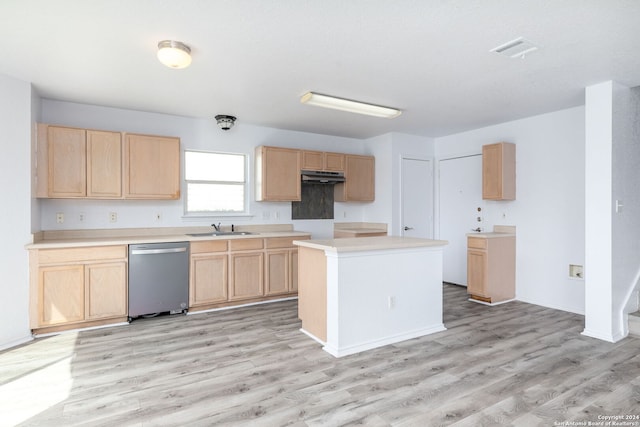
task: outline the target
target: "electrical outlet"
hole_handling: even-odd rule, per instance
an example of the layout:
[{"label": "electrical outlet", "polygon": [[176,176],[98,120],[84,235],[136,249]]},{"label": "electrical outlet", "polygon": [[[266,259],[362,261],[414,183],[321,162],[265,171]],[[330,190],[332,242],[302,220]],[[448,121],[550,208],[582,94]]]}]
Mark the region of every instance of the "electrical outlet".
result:
[{"label": "electrical outlet", "polygon": [[274,217],[275,219],[279,219],[280,218],[280,214],[279,211],[275,211],[274,213]]},{"label": "electrical outlet", "polygon": [[110,212],[109,215],[109,222],[113,223],[117,222],[117,213],[115,212]]},{"label": "electrical outlet", "polygon": [[79,216],[79,220],[80,222],[84,222],[86,218],[86,217],[85,213],[80,213]]},{"label": "electrical outlet", "polygon": [[59,213],[61,212],[57,213],[56,214],[56,221],[59,225],[60,224],[64,223],[64,213]]},{"label": "electrical outlet", "polygon": [[268,211],[263,211],[262,214],[262,218],[266,220],[270,218],[270,212]]},{"label": "electrical outlet", "polygon": [[388,299],[388,307],[390,310],[395,308],[396,301],[394,296],[389,296]]}]

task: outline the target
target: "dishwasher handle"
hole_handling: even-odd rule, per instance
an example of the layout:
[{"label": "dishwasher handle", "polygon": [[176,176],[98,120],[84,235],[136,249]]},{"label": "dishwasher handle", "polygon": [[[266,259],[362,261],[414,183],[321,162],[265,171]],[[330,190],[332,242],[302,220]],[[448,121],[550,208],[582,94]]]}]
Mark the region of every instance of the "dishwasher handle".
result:
[{"label": "dishwasher handle", "polygon": [[151,255],[158,254],[175,253],[186,252],[187,248],[183,247],[178,248],[174,248],[156,249],[132,249],[131,252],[132,255]]}]

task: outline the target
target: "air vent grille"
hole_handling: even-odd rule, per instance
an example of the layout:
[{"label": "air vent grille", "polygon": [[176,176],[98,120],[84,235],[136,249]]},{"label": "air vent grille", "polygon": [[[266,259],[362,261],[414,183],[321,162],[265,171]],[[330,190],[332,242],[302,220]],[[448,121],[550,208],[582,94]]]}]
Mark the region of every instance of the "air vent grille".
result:
[{"label": "air vent grille", "polygon": [[490,50],[490,52],[494,52],[510,58],[524,58],[526,54],[532,53],[541,47],[528,40],[521,37],[518,38],[503,44]]}]

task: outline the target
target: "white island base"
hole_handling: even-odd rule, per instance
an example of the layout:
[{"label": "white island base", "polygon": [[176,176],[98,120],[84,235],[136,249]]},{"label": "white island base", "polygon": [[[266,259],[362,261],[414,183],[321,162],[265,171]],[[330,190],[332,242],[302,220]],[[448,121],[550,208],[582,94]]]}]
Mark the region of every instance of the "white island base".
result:
[{"label": "white island base", "polygon": [[324,350],[337,358],[445,330],[442,318],[442,252],[446,241],[386,236],[325,240],[310,240],[293,242],[299,246],[299,316],[302,321],[301,331],[324,345]]}]

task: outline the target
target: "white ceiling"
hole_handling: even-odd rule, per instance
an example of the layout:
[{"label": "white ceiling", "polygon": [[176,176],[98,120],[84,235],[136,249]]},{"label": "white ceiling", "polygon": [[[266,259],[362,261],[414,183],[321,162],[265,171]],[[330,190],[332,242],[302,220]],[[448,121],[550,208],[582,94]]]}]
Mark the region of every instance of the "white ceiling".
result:
[{"label": "white ceiling", "polygon": [[[270,127],[360,138],[395,132],[435,137],[584,104],[584,87],[611,79],[631,87],[640,85],[640,0],[172,0],[1,0],[0,5],[0,73],[31,82],[44,98],[195,117],[212,117],[217,114],[232,114],[241,122]],[[382,119],[302,105],[298,98],[309,90],[399,108],[405,112],[396,119]],[[185,70],[164,68],[155,58],[157,42],[166,39],[181,40],[192,48],[193,64]],[[543,47],[523,59],[509,59],[488,51],[496,46],[521,36]]]}]

